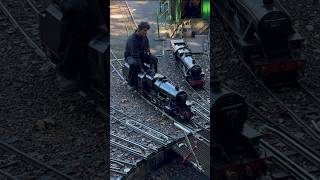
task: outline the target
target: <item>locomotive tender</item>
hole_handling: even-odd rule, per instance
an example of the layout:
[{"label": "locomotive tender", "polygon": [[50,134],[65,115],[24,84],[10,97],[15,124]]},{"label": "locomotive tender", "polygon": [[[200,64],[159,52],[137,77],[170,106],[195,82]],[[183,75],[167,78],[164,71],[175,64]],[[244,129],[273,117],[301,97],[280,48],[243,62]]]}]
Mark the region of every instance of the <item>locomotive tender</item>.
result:
[{"label": "locomotive tender", "polygon": [[196,64],[195,65],[195,61],[192,57],[192,53],[190,49],[187,46],[183,39],[173,39],[175,40],[171,40],[171,46],[172,46],[176,61],[181,65],[184,72],[184,76],[185,76],[187,82],[193,87],[203,87],[205,84],[204,78],[204,74],[200,65]]},{"label": "locomotive tender", "polygon": [[[172,116],[177,120],[183,121],[187,121],[191,119],[193,115],[190,106],[186,104],[188,96],[186,92],[178,89],[179,88],[172,85],[165,76],[157,73],[155,74],[149,67],[144,67],[144,69],[138,74],[136,79],[137,83],[138,91],[151,102],[167,113]],[[123,73],[126,79],[129,77],[129,71],[130,65],[126,62],[123,68]]]},{"label": "locomotive tender", "polygon": [[293,26],[289,15],[277,0],[214,0],[213,5],[219,16],[231,32],[233,44],[237,47],[243,59],[251,66],[252,66],[257,75],[266,77],[267,76],[281,73],[284,74],[291,74],[295,76],[299,71],[303,70],[304,64],[304,56],[302,52],[302,46],[304,39],[296,31]]},{"label": "locomotive tender", "polygon": [[211,145],[213,152],[211,159],[212,165],[213,179],[220,180],[236,179],[239,180],[252,180],[264,176],[267,170],[266,161],[268,158],[263,156],[259,151],[259,142],[261,135],[256,131],[245,125],[245,123],[248,117],[248,107],[243,97],[220,87],[220,81],[214,76],[211,80],[211,101],[210,113],[211,115]]}]

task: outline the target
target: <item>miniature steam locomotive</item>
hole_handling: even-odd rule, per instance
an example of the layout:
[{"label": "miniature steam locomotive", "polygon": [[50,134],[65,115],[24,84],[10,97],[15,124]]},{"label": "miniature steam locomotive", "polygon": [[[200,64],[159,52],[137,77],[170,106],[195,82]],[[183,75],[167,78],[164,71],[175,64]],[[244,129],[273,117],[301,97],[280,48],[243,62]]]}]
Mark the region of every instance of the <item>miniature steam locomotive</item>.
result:
[{"label": "miniature steam locomotive", "polygon": [[293,26],[289,15],[285,9],[280,4],[277,0],[214,0],[213,5],[217,13],[231,33],[233,43],[238,49],[243,59],[252,67],[256,74],[262,77],[268,77],[269,75],[286,74],[291,74],[292,77],[296,77],[298,72],[304,69],[304,56],[302,52],[303,43],[304,39],[296,31]]},{"label": "miniature steam locomotive", "polygon": [[[186,104],[188,96],[186,92],[178,89],[179,88],[172,85],[165,76],[157,73],[156,74],[149,68],[145,67],[145,69],[137,75],[137,83],[138,91],[148,100],[173,117],[177,120],[184,121],[190,120],[192,118],[193,114],[189,105]],[[130,65],[126,62],[123,68],[123,73],[127,80],[129,76],[129,71]]]},{"label": "miniature steam locomotive", "polygon": [[[56,2],[52,2],[39,18],[40,22],[40,35],[43,46],[52,62],[58,65],[65,60],[66,56],[72,57],[68,59],[73,59],[72,66],[76,66],[80,78],[82,89],[88,94],[95,98],[98,103],[103,107],[107,105],[108,92],[107,77],[109,70],[108,71],[109,66],[107,62],[107,58],[110,49],[109,42],[109,34],[106,30],[92,31],[73,25],[71,21],[74,20],[72,16],[62,8],[60,4]],[[85,38],[73,38],[71,41],[71,36],[74,36],[76,29],[78,34],[84,34]],[[79,53],[79,44],[83,44],[83,47]],[[85,24],[85,26],[89,26],[91,24]],[[95,17],[87,17],[90,18],[95,19]]]},{"label": "miniature steam locomotive", "polygon": [[212,85],[211,94],[211,107],[210,111],[211,117],[211,129],[212,133],[211,138],[212,141],[211,146],[213,149],[213,153],[211,156],[213,179],[220,180],[234,179],[243,180],[254,180],[264,175],[267,169],[266,162],[268,158],[263,156],[259,151],[259,143],[261,136],[257,131],[245,125],[245,123],[248,117],[248,107],[244,99],[239,95],[235,93],[227,91],[227,90],[220,87],[220,81],[214,76],[211,80]]},{"label": "miniature steam locomotive", "polygon": [[204,72],[203,74],[202,69],[199,64],[195,64],[195,60],[192,57],[192,53],[190,49],[187,46],[183,39],[174,39],[176,40],[171,40],[171,46],[172,46],[176,61],[179,63],[183,70],[186,81],[193,87],[203,87],[205,83],[204,78]]}]

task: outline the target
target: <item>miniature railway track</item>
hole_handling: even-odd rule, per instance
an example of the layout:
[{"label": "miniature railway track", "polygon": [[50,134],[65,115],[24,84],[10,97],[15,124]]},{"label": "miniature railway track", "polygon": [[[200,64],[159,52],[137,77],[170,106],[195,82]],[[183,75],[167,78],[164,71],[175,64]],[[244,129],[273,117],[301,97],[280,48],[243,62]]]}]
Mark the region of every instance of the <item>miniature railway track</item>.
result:
[{"label": "miniature railway track", "polygon": [[[313,141],[309,141],[303,142],[295,137],[295,132],[305,132],[306,130],[302,127],[296,126],[296,124],[289,121],[286,125],[284,125],[275,121],[266,115],[252,104],[249,102],[247,102],[248,105],[253,114],[261,121],[255,123],[263,127],[257,127],[262,129],[263,133],[265,133],[264,129],[270,132],[265,134],[266,135],[263,141],[263,148],[266,149],[274,155],[276,160],[289,172],[295,176],[305,176],[302,174],[294,174],[297,173],[303,173],[303,171],[313,177],[313,173],[320,173],[320,157],[318,154],[320,151],[320,147],[318,143]],[[307,163],[309,167],[313,168],[307,170],[298,162],[301,161],[300,163]],[[236,93],[241,94],[228,87],[224,85],[223,86],[227,89]],[[276,138],[270,138],[271,135],[279,137]],[[276,177],[280,179],[285,177]],[[261,125],[263,124],[269,124],[267,125]],[[286,150],[286,153],[282,152]]]},{"label": "miniature railway track", "polygon": [[[157,153],[159,148],[166,147],[168,144],[175,143],[176,138],[170,137],[164,133],[161,133],[157,130],[151,127],[146,126],[137,120],[129,116],[125,113],[117,111],[112,107],[111,116],[112,120],[117,122],[119,125],[110,125],[112,126],[111,130],[118,131],[122,128],[126,133],[132,131],[142,135],[152,141],[154,145],[142,144],[138,141],[138,147],[130,149],[128,147],[130,143],[123,143],[127,146],[120,146],[117,143],[111,146],[118,146],[117,148],[120,149],[120,147],[124,150],[125,149],[131,151],[130,153],[136,153],[136,157],[139,152],[149,151],[150,152],[154,151]],[[195,101],[191,101],[190,103],[194,104],[195,109],[192,110],[199,115],[195,117],[194,121],[185,123],[179,122],[174,119],[161,109],[159,109],[156,105],[152,103],[139,93],[137,92],[132,92],[139,97],[144,100],[159,112],[167,119],[171,122],[178,128],[173,134],[180,138],[190,133],[195,134],[198,139],[198,143],[200,141],[205,143],[208,147],[210,143],[210,137],[205,135],[210,134],[208,133],[197,134],[201,129],[205,129],[205,131],[209,132],[209,128],[208,121],[209,117],[208,112],[208,108],[204,108],[203,103],[199,103]],[[117,2],[117,4],[113,4],[114,6],[118,5],[120,12],[122,12],[122,21],[125,25],[121,25],[122,29],[118,28],[121,32],[125,31],[128,35],[135,30],[137,26],[130,10],[126,1],[111,1],[113,2]],[[117,50],[111,48],[110,53],[111,59],[110,63],[111,67],[111,73],[116,79],[118,84],[124,84],[126,83],[121,71],[124,63],[123,59],[118,58]],[[111,170],[116,174],[116,171],[119,171],[118,175],[125,175],[126,172],[123,171],[126,167],[134,168],[135,162],[130,161],[131,165],[126,165],[124,162],[122,167],[115,161],[114,163],[116,168]],[[117,159],[116,160],[128,162],[125,157],[116,158]],[[139,159],[148,158],[148,154],[141,153],[145,156],[140,156]],[[196,154],[193,154],[196,160],[197,160]],[[124,171],[130,170],[128,168]],[[111,158],[115,158],[113,155]],[[152,148],[151,150],[147,148]],[[134,143],[137,143],[135,140]]]},{"label": "miniature railway track", "polygon": [[[309,125],[295,113],[297,111],[292,110],[284,101],[280,99],[278,95],[277,95],[269,88],[259,79],[256,76],[249,66],[245,63],[241,56],[237,55],[236,55],[247,71],[249,75],[247,75],[253,77],[252,79],[265,91],[268,96],[272,98],[273,102],[274,103],[281,108],[282,112],[278,114],[286,114],[287,118],[289,117],[291,122],[292,121],[296,123],[295,127],[297,125],[302,128],[302,129],[308,136],[312,138],[314,142],[319,143],[320,143],[320,135],[316,130],[311,127],[311,122]],[[236,51],[230,39],[226,37],[225,37],[230,47],[235,51]],[[310,97],[314,102],[318,101],[313,97],[315,96],[310,96]],[[306,91],[309,92],[310,94],[310,91]],[[297,106],[299,103],[298,101]]]},{"label": "miniature railway track", "polygon": [[[126,153],[126,158],[122,155],[111,157],[110,162],[111,162],[110,171],[115,175],[122,176],[126,175],[132,169],[136,168],[137,161],[138,162],[148,158],[151,154],[156,153],[169,144],[173,141],[173,138],[168,136],[157,130],[138,121],[139,120],[129,116],[121,111],[111,106],[110,135],[110,140],[111,148],[112,152],[120,151]],[[124,130],[126,132],[130,132],[130,136],[125,136]]]},{"label": "miniature railway track", "polygon": [[[186,125],[179,122],[175,120],[169,115],[151,103],[141,95],[138,93],[141,98],[145,100],[148,104],[152,105],[153,107],[159,111],[169,119],[171,120],[177,125],[181,128],[183,128],[189,132],[194,132],[201,128],[206,130],[209,131],[210,123],[208,126],[208,122],[209,118],[207,114],[205,114],[209,111],[198,103],[196,102],[192,102],[196,105],[198,105],[198,108],[195,107],[193,108],[195,112],[197,112],[196,114],[200,115],[199,116]],[[119,77],[124,80],[125,78],[119,73],[120,71],[114,66],[116,65],[112,65],[113,71],[116,72]],[[201,123],[198,119],[199,118],[203,119],[204,116],[205,122]],[[111,53],[114,57],[114,59],[118,59],[117,58],[111,49]],[[208,137],[205,138],[205,139],[210,142],[210,138]],[[118,61],[119,63],[120,65],[120,61]],[[204,111],[206,112],[203,112]]]},{"label": "miniature railway track", "polygon": [[[46,57],[46,55],[39,45],[39,39],[37,35],[37,25],[36,21],[30,21],[30,19],[38,19],[33,15],[39,15],[37,10],[33,3],[29,1],[9,1],[5,0],[0,2],[0,9],[12,24],[14,26],[22,33],[28,43],[35,51],[38,55],[42,58]],[[0,174],[9,179],[21,179],[16,177],[12,174],[17,172],[9,172],[16,167],[21,168],[28,167],[28,173],[32,175],[32,172],[40,177],[41,176],[51,176],[58,177],[61,179],[73,179],[71,176],[67,175],[60,171],[34,158],[27,154],[4,142],[0,141],[0,149],[3,151],[2,158],[9,158],[5,155],[11,154],[10,158],[11,156],[15,159],[5,164],[0,165]],[[30,8],[37,13],[30,15]],[[4,162],[8,161],[8,159],[3,161]]]},{"label": "miniature railway track", "polygon": [[[127,33],[129,36],[129,31],[132,32],[137,28],[137,25],[129,7],[126,1],[127,0],[119,0],[119,5],[118,5],[121,12],[123,12],[122,17],[125,18],[126,20],[126,22],[124,22]],[[196,112],[201,113],[201,118],[202,116],[205,120],[209,120],[209,110],[208,112],[209,106],[209,97],[205,98],[204,98],[187,83],[185,83],[192,93],[189,92],[193,98],[193,101],[196,102],[200,100],[203,101],[203,105],[199,106],[199,109],[195,109]],[[115,61],[122,65],[123,61],[117,57],[117,55],[112,51],[111,53],[114,58],[112,58],[111,65],[114,71],[115,71],[119,76],[120,72],[116,67],[113,62],[115,62]],[[203,90],[208,94],[209,94],[207,90]],[[120,78],[124,80],[124,79],[121,75]],[[123,15],[124,13],[126,17],[123,17]],[[199,104],[200,105],[199,103],[195,103],[195,104]],[[129,25],[129,26],[127,25],[128,23]]]},{"label": "miniature railway track", "polygon": [[[33,178],[45,176],[50,177],[55,177],[61,179],[73,180],[74,179],[70,176],[38,160],[27,154],[8,144],[2,141],[0,141],[1,162],[0,167],[0,180],[1,178],[2,180],[1,175],[10,179],[16,180],[21,178],[22,174],[16,174],[20,172],[16,170],[18,169],[28,168],[28,172],[29,178],[33,177]],[[5,165],[1,163],[6,162]],[[28,178],[24,176],[23,178]]]},{"label": "miniature railway track", "polygon": [[[236,52],[236,58],[240,59],[241,64],[246,67],[247,72],[241,76],[251,76],[258,86],[255,86],[263,89],[268,96],[268,101],[264,101],[263,105],[252,104],[248,102],[249,107],[253,113],[260,121],[254,123],[261,127],[262,124],[268,124],[274,128],[274,131],[270,131],[272,135],[280,136],[278,138],[274,138],[274,143],[271,144],[272,140],[266,138],[262,143],[263,147],[271,151],[277,161],[280,162],[280,166],[283,167],[295,177],[301,177],[301,179],[316,179],[316,177],[319,173],[319,158],[318,153],[320,152],[319,143],[319,134],[311,127],[310,122],[306,125],[306,122],[296,114],[297,110],[292,110],[292,107],[289,107],[289,101],[284,102],[285,97],[279,97],[279,94],[275,93],[261,82],[243,60]],[[318,106],[318,101],[312,92],[300,84],[298,84],[296,93],[304,93],[305,97],[309,99],[309,103]],[[270,108],[265,105],[271,98],[272,104],[280,107],[277,112],[268,111]],[[228,44],[235,53],[236,50],[233,46],[230,39],[222,37],[227,40]],[[281,144],[290,152],[283,152],[281,147],[276,147],[277,144]],[[244,96],[250,96],[244,87],[241,91]],[[303,132],[303,140],[296,136],[298,132]],[[274,114],[280,114],[282,115],[276,119],[274,118]],[[284,122],[277,120],[281,117],[285,118]],[[283,132],[287,132],[288,134],[279,133],[279,128]],[[293,96],[287,97],[289,100]],[[298,101],[296,105],[300,105]],[[225,86],[226,89],[231,89]],[[301,141],[305,141],[302,144]],[[317,147],[319,148],[312,148]]]},{"label": "miniature railway track", "polygon": [[[30,15],[30,8],[26,8],[29,5],[32,9],[36,7],[29,1],[28,1],[28,5],[26,5],[26,1],[17,1],[21,3],[18,3],[15,1],[3,0],[5,1],[0,1],[0,7],[1,11],[5,14],[11,23],[23,34],[27,41],[30,45],[40,57],[44,58],[46,55],[44,51],[42,49],[40,44],[40,40],[38,34],[38,25],[37,21],[31,22],[30,23],[30,19],[37,20],[38,17],[36,17],[37,13]],[[29,18],[27,18],[31,16],[33,17]]]}]

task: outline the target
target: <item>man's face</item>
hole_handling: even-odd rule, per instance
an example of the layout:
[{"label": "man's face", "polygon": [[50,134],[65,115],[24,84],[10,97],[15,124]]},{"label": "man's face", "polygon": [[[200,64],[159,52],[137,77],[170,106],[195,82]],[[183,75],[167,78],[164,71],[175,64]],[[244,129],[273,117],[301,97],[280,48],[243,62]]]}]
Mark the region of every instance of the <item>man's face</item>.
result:
[{"label": "man's face", "polygon": [[142,37],[145,37],[147,34],[148,29],[147,28],[143,28],[143,29],[139,31],[139,35]]}]

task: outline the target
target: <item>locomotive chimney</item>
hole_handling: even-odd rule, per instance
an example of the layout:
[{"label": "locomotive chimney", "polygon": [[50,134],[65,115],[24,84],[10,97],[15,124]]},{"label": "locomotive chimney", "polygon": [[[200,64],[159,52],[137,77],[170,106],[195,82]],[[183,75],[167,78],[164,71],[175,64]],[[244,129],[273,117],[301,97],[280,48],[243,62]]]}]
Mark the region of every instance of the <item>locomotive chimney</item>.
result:
[{"label": "locomotive chimney", "polygon": [[211,83],[211,87],[213,91],[213,92],[217,92],[221,90],[221,80],[217,75],[213,75],[210,79]]}]

